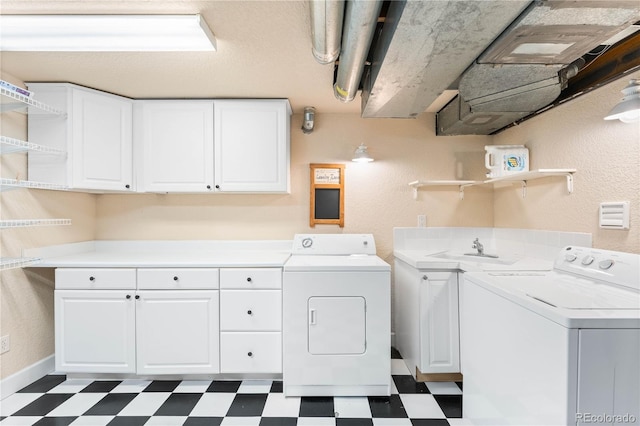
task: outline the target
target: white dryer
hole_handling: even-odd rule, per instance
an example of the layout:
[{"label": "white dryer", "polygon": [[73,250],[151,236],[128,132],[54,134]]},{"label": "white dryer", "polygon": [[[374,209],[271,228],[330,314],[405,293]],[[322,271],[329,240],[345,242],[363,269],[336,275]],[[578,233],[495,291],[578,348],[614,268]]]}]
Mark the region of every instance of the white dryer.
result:
[{"label": "white dryer", "polygon": [[390,266],[377,256],[374,239],[371,234],[299,234],[294,237],[292,255],[284,266],[283,281],[283,388],[285,396],[347,396],[390,395]]}]

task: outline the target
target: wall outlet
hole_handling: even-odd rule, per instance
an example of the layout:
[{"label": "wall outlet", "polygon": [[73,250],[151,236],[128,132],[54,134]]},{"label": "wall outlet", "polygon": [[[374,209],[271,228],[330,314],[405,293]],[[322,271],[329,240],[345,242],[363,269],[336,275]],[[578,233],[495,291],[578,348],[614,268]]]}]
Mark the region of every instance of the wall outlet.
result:
[{"label": "wall outlet", "polygon": [[417,226],[420,227],[426,227],[426,215],[418,215],[417,218]]},{"label": "wall outlet", "polygon": [[2,354],[9,351],[10,349],[10,337],[9,335],[5,335],[0,338],[0,354]]}]

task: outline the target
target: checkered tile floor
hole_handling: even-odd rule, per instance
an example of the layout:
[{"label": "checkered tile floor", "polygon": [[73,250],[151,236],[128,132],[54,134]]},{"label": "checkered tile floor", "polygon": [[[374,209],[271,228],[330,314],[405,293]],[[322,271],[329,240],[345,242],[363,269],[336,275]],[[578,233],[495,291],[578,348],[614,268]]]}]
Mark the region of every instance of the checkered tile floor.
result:
[{"label": "checkered tile floor", "polygon": [[396,351],[392,363],[392,395],[388,397],[283,397],[281,381],[248,380],[242,381],[156,381],[134,380],[67,380],[66,376],[53,374],[46,376],[0,402],[0,425],[48,425],[121,425],[134,426],[139,425],[276,426],[358,426],[362,425],[385,426],[431,426],[462,425],[462,384],[453,382],[415,382]]}]

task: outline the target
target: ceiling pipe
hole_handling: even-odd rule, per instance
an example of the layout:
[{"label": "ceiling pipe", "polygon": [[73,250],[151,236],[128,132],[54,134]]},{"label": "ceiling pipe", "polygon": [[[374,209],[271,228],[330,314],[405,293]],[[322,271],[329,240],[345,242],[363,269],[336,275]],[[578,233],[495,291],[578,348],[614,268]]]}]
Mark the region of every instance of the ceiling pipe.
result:
[{"label": "ceiling pipe", "polygon": [[343,40],[337,72],[336,82],[334,86],[334,93],[337,99],[345,103],[353,100],[357,92],[369,50],[375,31],[382,4],[382,0],[348,0],[346,5],[345,22],[343,33]]},{"label": "ceiling pipe", "polygon": [[313,55],[318,62],[322,64],[328,64],[334,62],[340,54],[341,39],[344,13],[344,0],[310,0],[310,11],[312,42],[312,51]]}]

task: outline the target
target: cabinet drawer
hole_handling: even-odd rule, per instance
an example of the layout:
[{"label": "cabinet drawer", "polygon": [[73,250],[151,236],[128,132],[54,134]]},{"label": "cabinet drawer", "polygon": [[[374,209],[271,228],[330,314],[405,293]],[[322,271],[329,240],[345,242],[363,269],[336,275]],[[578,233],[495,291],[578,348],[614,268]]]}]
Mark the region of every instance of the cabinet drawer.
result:
[{"label": "cabinet drawer", "polygon": [[282,356],[281,333],[277,332],[247,333],[237,332],[222,332],[220,340],[221,360],[221,373],[282,373]]},{"label": "cabinet drawer", "polygon": [[143,269],[138,269],[138,289],[217,289],[219,288],[218,268],[145,268]]},{"label": "cabinet drawer", "polygon": [[282,270],[279,268],[242,268],[232,269],[226,268],[220,270],[220,287],[231,289],[280,289],[282,285]]},{"label": "cabinet drawer", "polygon": [[220,316],[221,320],[221,330],[230,331],[281,331],[281,291],[277,290],[221,290]]},{"label": "cabinet drawer", "polygon": [[136,269],[102,268],[57,268],[55,271],[55,285],[56,289],[136,289]]}]

